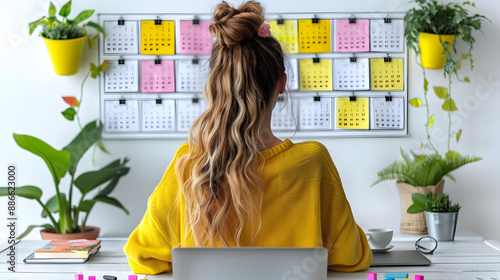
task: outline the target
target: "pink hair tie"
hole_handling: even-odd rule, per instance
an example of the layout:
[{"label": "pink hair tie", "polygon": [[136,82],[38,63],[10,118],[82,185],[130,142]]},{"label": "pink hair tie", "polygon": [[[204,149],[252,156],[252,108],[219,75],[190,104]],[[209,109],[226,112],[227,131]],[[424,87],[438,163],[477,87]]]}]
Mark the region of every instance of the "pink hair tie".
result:
[{"label": "pink hair tie", "polygon": [[265,23],[263,23],[258,29],[258,36],[264,38],[272,36],[270,28],[271,28],[269,24]]}]

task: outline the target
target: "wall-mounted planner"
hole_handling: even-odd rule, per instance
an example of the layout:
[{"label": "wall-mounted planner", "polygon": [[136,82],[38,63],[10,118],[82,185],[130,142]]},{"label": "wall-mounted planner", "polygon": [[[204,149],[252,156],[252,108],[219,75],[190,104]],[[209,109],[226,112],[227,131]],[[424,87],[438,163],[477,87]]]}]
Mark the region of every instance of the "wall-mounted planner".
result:
[{"label": "wall-mounted planner", "polygon": [[[404,12],[340,13],[318,12],[314,13],[277,13],[267,14],[272,34],[280,43],[285,53],[285,72],[287,76],[287,93],[279,96],[272,114],[271,127],[278,137],[401,137],[407,135],[407,103],[408,97],[407,74],[407,51],[404,35]],[[103,137],[115,139],[186,139],[191,125],[205,110],[207,106],[203,93],[209,74],[209,60],[214,40],[209,30],[212,14],[136,13],[106,13],[98,15],[99,24],[105,28],[106,38],[99,34],[99,63],[108,60],[108,68],[100,78],[100,118],[104,124]]]}]

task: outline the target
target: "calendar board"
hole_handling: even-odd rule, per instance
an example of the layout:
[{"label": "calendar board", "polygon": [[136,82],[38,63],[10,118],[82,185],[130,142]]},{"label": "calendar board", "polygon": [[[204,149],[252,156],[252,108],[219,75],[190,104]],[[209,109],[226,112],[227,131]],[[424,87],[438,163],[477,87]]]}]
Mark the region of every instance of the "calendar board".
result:
[{"label": "calendar board", "polygon": [[[277,38],[286,54],[285,61],[288,94],[280,95],[272,112],[271,127],[278,137],[308,138],[321,137],[403,137],[407,135],[407,103],[408,97],[407,74],[407,50],[404,38],[404,12],[362,13],[311,12],[307,13],[278,13],[266,14],[273,35]],[[108,60],[108,71],[99,77],[100,117],[104,124],[103,137],[109,139],[187,139],[189,129],[196,118],[203,113],[207,105],[203,95],[203,90],[209,74],[208,61],[214,39],[208,29],[212,19],[210,14],[129,13],[125,14],[106,13],[97,15],[99,24],[105,28],[108,37],[99,36],[99,63]]]}]

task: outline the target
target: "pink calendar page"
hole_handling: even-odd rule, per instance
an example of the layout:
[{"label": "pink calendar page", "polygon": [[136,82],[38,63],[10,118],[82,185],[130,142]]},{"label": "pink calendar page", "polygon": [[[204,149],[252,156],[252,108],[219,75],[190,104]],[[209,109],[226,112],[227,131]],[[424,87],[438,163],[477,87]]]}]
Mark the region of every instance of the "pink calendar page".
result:
[{"label": "pink calendar page", "polygon": [[354,23],[349,23],[348,19],[344,20],[335,20],[335,51],[340,52],[368,52],[370,44],[369,33],[369,20],[358,20]]},{"label": "pink calendar page", "polygon": [[210,54],[212,47],[213,37],[209,31],[210,21],[201,21],[200,20],[198,24],[194,24],[193,21],[183,20],[185,21],[180,21],[180,31],[179,46],[178,53],[201,54]]},{"label": "pink calendar page", "polygon": [[160,64],[155,64],[155,60],[142,60],[141,63],[141,92],[151,92],[155,93],[160,92],[175,92],[174,60],[162,60]]}]

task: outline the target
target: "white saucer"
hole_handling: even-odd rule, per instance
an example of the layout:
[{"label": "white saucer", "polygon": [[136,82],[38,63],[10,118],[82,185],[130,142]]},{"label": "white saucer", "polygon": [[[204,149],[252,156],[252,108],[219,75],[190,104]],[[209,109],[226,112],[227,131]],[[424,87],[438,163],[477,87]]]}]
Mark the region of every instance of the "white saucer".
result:
[{"label": "white saucer", "polygon": [[388,245],[387,247],[383,248],[373,248],[371,249],[373,253],[374,252],[385,252],[393,248],[395,246],[393,245]]}]

